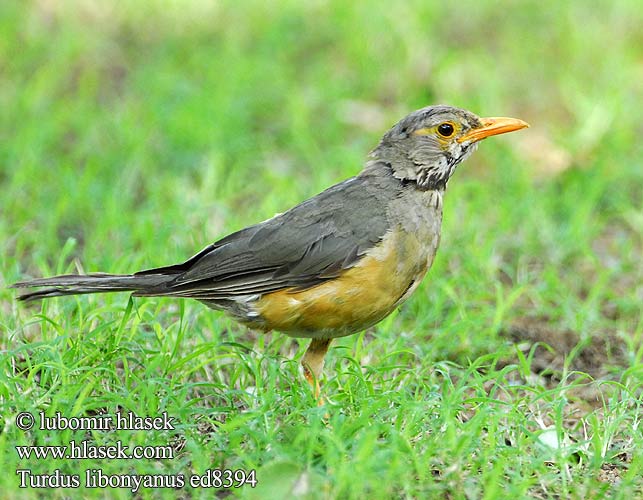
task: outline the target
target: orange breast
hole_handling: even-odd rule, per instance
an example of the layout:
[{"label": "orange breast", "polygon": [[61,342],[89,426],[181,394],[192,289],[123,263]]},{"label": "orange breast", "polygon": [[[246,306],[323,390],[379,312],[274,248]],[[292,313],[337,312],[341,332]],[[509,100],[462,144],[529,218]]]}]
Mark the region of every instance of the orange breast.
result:
[{"label": "orange breast", "polygon": [[347,270],[337,278],[303,291],[286,289],[262,296],[252,307],[259,313],[262,328],[272,329],[298,337],[337,337],[351,334],[373,325],[389,314],[417,286],[431,264],[433,253],[427,256],[427,248],[420,244],[415,235],[398,231],[389,233],[379,245],[371,250],[353,267]]}]

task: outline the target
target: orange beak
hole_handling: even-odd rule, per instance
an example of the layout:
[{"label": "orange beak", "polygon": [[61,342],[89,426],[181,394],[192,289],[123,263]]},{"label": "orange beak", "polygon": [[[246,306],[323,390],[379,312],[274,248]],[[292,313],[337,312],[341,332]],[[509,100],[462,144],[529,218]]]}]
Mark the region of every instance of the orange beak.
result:
[{"label": "orange beak", "polygon": [[457,139],[457,143],[468,142],[476,142],[488,137],[495,135],[507,133],[529,127],[529,124],[519,119],[504,117],[481,118],[482,126],[472,130],[463,136]]}]

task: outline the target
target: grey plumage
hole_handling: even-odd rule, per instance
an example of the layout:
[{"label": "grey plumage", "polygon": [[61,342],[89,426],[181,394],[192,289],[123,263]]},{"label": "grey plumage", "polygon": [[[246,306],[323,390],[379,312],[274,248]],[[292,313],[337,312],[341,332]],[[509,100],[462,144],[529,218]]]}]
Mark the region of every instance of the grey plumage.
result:
[{"label": "grey plumage", "polygon": [[400,181],[393,177],[391,168],[386,163],[372,164],[358,176],[339,183],[316,196],[273,218],[234,233],[209,246],[182,264],[146,270],[130,275],[91,274],[87,275],[68,275],[17,283],[12,287],[54,287],[20,295],[19,300],[27,301],[62,295],[119,291],[133,291],[136,296],[163,296],[188,297],[210,302],[234,300],[236,296],[266,293],[284,288],[305,289],[337,276],[340,271],[354,265],[364,253],[382,238],[388,226],[388,215],[386,211],[390,199],[395,198],[404,187]]},{"label": "grey plumage", "polygon": [[384,136],[371,155],[374,159],[386,162],[394,166],[394,176],[402,180],[414,181],[420,190],[444,190],[457,165],[469,156],[477,148],[477,143],[460,144],[455,141],[450,142],[448,149],[435,135],[415,135],[416,130],[432,128],[445,121],[451,121],[461,125],[457,135],[463,135],[471,130],[481,126],[480,118],[468,111],[443,105],[424,107],[409,114],[393,126]]},{"label": "grey plumage", "polygon": [[135,291],[158,286],[165,281],[173,279],[168,275],[151,274],[146,276],[126,275],[117,275],[102,273],[93,273],[86,275],[63,275],[47,278],[41,278],[13,284],[10,288],[27,288],[52,287],[22,294],[17,297],[20,301],[29,301],[58,296],[108,292],[129,291]]}]

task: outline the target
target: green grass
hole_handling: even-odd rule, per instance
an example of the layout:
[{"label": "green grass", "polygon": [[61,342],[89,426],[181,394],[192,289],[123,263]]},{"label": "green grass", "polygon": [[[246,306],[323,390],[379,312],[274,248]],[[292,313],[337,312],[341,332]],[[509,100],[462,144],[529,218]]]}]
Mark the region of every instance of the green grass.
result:
[{"label": "green grass", "polygon": [[[202,474],[212,468],[256,470],[257,485],[217,493],[242,498],[634,498],[643,495],[643,436],[641,429],[643,374],[643,170],[641,166],[641,9],[637,2],[513,2],[495,6],[486,2],[243,2],[90,2],[4,1],[0,3],[0,320],[1,490],[5,498],[35,498],[44,491],[18,488],[18,468],[37,474],[101,469],[105,474]],[[391,124],[412,110],[433,103],[449,103],[485,115],[517,116],[531,123],[530,130],[488,140],[454,175],[446,197],[442,244],[430,274],[409,302],[372,330],[337,341],[327,358],[324,408],[318,408],[297,367],[307,342],[252,332],[195,302],[129,298],[123,294],[55,299],[31,306],[18,305],[8,285],[20,279],[80,270],[123,273],[181,261],[224,234],[273,215],[359,171],[367,153]],[[175,431],[19,431],[14,422],[19,412],[85,416],[121,410],[149,417],[165,412],[177,420]],[[84,439],[100,445],[173,445],[177,456],[167,460],[20,460],[15,445],[63,445]],[[48,497],[130,498],[128,489],[46,490]],[[140,489],[139,498],[212,497],[212,489]]]}]

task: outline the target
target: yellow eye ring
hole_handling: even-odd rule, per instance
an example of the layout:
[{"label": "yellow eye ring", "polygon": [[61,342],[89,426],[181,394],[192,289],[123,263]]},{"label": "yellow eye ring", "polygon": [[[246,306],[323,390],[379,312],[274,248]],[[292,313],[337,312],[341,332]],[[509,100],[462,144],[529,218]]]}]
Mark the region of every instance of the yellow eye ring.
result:
[{"label": "yellow eye ring", "polygon": [[449,122],[444,122],[440,124],[439,124],[436,129],[439,135],[445,138],[449,138],[453,136],[455,132],[455,128],[453,124]]}]

